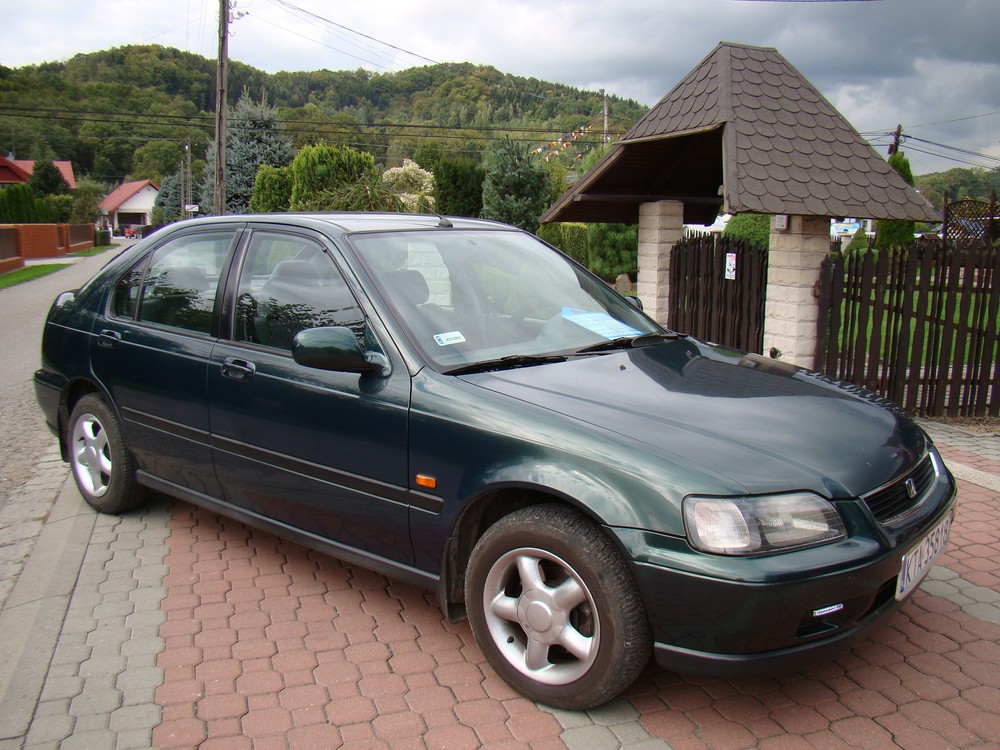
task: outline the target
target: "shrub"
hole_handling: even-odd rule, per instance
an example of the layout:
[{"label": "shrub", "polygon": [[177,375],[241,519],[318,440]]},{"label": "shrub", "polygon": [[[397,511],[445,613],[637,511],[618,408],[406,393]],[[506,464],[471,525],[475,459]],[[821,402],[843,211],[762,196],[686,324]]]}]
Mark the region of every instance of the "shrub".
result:
[{"label": "shrub", "polygon": [[619,274],[635,272],[638,262],[638,227],[634,225],[594,223],[587,226],[588,265],[590,270],[607,281],[614,281]]},{"label": "shrub", "polygon": [[458,157],[440,159],[434,171],[434,188],[438,209],[442,214],[475,218],[481,216],[483,205],[483,185],[485,177],[485,169],[470,159]]},{"label": "shrub", "polygon": [[249,206],[250,211],[254,213],[286,212],[291,202],[292,186],[291,169],[286,167],[276,167],[269,165],[261,165],[258,169]]},{"label": "shrub", "polygon": [[761,214],[736,214],[730,218],[723,232],[723,236],[739,240],[745,240],[758,247],[768,249],[770,242],[770,216]]}]

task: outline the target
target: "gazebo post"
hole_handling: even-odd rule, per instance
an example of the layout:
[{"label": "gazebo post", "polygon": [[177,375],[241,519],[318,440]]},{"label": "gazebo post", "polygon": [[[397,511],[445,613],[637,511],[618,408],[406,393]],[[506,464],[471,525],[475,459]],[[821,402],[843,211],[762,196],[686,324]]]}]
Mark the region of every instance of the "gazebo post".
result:
[{"label": "gazebo post", "polygon": [[770,353],[789,363],[809,368],[813,366],[817,340],[817,326],[818,312],[817,293],[821,263],[830,250],[830,217],[787,216],[787,229],[776,229],[776,217],[771,216],[770,246],[765,311],[764,336],[764,355]]},{"label": "gazebo post", "polygon": [[637,293],[647,314],[661,324],[667,324],[670,289],[670,265],[671,249],[683,238],[683,224],[684,204],[679,201],[668,200],[640,204],[639,210],[639,233]]}]

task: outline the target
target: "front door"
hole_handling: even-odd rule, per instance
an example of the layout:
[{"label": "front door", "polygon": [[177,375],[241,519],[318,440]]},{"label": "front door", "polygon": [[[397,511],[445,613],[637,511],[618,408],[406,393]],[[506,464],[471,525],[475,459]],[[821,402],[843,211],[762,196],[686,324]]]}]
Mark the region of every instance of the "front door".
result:
[{"label": "front door", "polygon": [[408,528],[406,432],[410,377],[401,365],[386,377],[325,371],[299,366],[289,354],[295,333],[306,328],[340,325],[352,328],[363,342],[367,334],[364,315],[332,257],[317,237],[269,229],[254,231],[245,251],[233,304],[233,336],[216,344],[208,372],[208,393],[216,469],[228,502],[242,509],[330,541],[342,549],[407,565],[413,560]]}]

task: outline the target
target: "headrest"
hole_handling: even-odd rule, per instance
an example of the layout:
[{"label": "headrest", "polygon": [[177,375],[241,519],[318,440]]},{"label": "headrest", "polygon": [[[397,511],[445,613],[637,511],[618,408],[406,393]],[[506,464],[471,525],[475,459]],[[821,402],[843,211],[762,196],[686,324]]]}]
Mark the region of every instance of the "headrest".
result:
[{"label": "headrest", "polygon": [[429,289],[425,277],[417,270],[399,270],[387,273],[383,279],[383,283],[392,295],[397,296],[399,301],[415,306],[425,303],[429,297]]},{"label": "headrest", "polygon": [[181,266],[166,269],[154,283],[160,293],[166,294],[183,292],[194,293],[207,291],[210,285],[206,273],[202,268],[194,266]]}]

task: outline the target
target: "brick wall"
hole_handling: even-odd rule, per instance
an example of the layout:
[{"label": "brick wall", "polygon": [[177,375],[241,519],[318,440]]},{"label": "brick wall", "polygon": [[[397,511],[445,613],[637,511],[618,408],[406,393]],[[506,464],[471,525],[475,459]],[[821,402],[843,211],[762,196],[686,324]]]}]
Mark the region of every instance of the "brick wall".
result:
[{"label": "brick wall", "polygon": [[[3,225],[3,229],[13,232],[15,236],[16,254],[19,259],[59,258],[69,253],[86,250],[94,247],[94,229],[92,224],[79,225],[61,224],[15,224],[13,225]],[[5,262],[0,272],[10,270]],[[0,253],[0,256],[7,255],[6,260],[10,260],[9,253]]]},{"label": "brick wall", "polygon": [[0,259],[0,274],[5,273],[24,267],[24,262],[22,257],[19,256],[11,258]]},{"label": "brick wall", "polygon": [[18,230],[18,253],[25,259],[59,257],[65,255],[65,248],[60,246],[59,225],[55,224],[21,224],[16,226]]}]

